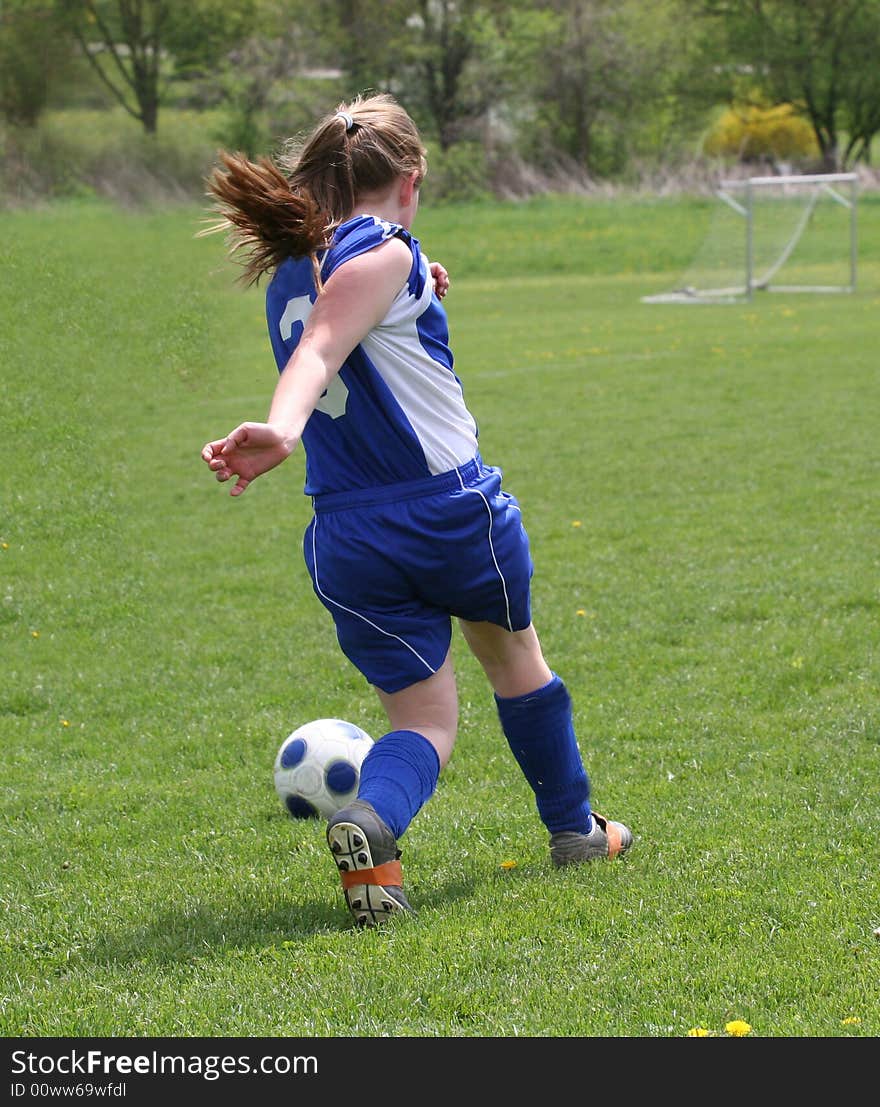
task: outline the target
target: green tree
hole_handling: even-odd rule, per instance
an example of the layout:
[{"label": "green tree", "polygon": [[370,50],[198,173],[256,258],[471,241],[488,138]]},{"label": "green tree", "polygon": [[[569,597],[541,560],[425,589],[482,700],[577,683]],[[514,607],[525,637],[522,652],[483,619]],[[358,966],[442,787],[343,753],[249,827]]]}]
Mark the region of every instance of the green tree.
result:
[{"label": "green tree", "polygon": [[348,98],[359,92],[394,89],[403,64],[402,53],[409,33],[408,20],[413,8],[409,0],[332,0],[315,7],[313,18],[319,34],[333,54],[345,75],[349,89]]},{"label": "green tree", "polygon": [[5,119],[14,124],[33,127],[48,104],[52,90],[63,78],[67,69],[71,50],[71,42],[64,34],[51,4],[36,2],[32,0],[7,0],[0,10],[0,111]]},{"label": "green tree", "polygon": [[183,66],[213,66],[236,39],[245,33],[256,11],[254,0],[191,0],[185,5],[168,0],[56,0],[58,9],[82,52],[100,80],[129,114],[140,122],[145,132],[152,135],[157,130],[160,107],[174,72],[174,51],[179,52]]},{"label": "green tree", "polygon": [[414,93],[431,119],[441,149],[445,151],[460,137],[468,124],[479,118],[486,106],[482,98],[474,95],[465,78],[468,65],[476,56],[480,21],[488,6],[474,0],[417,0],[408,21],[410,33],[407,61]]},{"label": "green tree", "polygon": [[880,48],[879,18],[874,4],[857,13],[853,44],[849,56],[850,63],[843,76],[844,91],[842,96],[841,119],[843,129],[847,136],[842,158],[842,165],[850,166],[861,160],[870,165],[872,140],[880,131],[880,67],[877,62]]},{"label": "green tree", "polygon": [[224,65],[230,53],[256,33],[262,24],[270,25],[274,34],[277,25],[274,19],[279,3],[267,4],[265,0],[188,0],[171,5],[170,17],[164,31],[163,46],[173,56],[175,76],[183,79],[212,73]]},{"label": "green tree", "polygon": [[147,133],[156,133],[160,102],[161,59],[171,6],[169,0],[59,0],[59,8],[83,54],[101,81],[129,114],[139,121]]},{"label": "green tree", "polygon": [[334,78],[335,70],[325,63],[334,56],[320,38],[320,24],[316,25],[314,4],[309,0],[259,0],[257,15],[249,33],[237,42],[220,63],[214,81],[228,112],[222,133],[217,136],[225,146],[232,146],[252,156],[265,152],[273,143],[304,128],[341,98]]},{"label": "green tree", "polygon": [[537,6],[546,16],[533,84],[534,120],[526,136],[534,155],[544,162],[562,158],[595,176],[622,172],[647,125],[669,112],[668,102],[684,56],[682,27],[675,17],[679,9],[674,0],[545,0]]},{"label": "green tree", "polygon": [[387,89],[399,95],[425,132],[445,151],[472,131],[474,124],[482,119],[492,98],[491,79],[497,59],[492,47],[497,22],[522,6],[522,0],[358,0],[336,0],[322,9],[325,38],[332,41],[352,92]]},{"label": "green tree", "polygon": [[[742,99],[742,85],[756,87],[778,103],[790,102],[802,110],[811,123],[820,151],[822,169],[833,172],[865,154],[875,133],[880,129],[880,80],[876,75],[880,43],[880,0],[705,0],[697,6],[723,26],[730,58],[731,89]],[[854,129],[842,150],[841,129],[846,126]]]}]

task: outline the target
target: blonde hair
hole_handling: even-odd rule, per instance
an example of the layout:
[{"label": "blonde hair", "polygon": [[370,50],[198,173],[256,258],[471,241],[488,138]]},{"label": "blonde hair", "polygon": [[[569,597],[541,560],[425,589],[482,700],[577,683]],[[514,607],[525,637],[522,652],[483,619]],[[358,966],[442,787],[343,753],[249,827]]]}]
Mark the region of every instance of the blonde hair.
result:
[{"label": "blonde hair", "polygon": [[213,198],[212,214],[221,218],[199,234],[227,231],[230,254],[243,265],[242,281],[251,286],[289,257],[312,257],[317,285],[321,289],[318,252],[329,245],[336,227],[347,218],[362,195],[388,187],[397,177],[417,172],[419,185],[427,172],[426,153],[414,121],[390,94],[360,96],[324,117],[306,138],[289,140],[274,161],[265,156],[253,161],[241,153],[220,152],[220,164],[207,179],[208,195]]}]

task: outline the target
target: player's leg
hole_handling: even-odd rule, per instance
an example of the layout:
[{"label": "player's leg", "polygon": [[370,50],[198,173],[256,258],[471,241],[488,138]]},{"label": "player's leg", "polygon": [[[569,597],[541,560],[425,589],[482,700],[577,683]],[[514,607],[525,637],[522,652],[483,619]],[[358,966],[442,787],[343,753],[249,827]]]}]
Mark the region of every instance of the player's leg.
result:
[{"label": "player's leg", "polygon": [[430,559],[434,545],[434,534],[423,535],[412,501],[403,499],[353,511],[319,513],[307,531],[303,548],[315,591],[332,615],[340,648],[375,690],[388,717],[390,730],[376,741],[361,766],[358,798],[330,819],[326,836],[341,876],[347,904],[359,925],[375,925],[394,913],[412,910],[403,893],[397,841],[434,791],[441,768],[449,758],[456,735],[458,703],[450,651],[452,620],[443,605],[425,599],[412,584],[419,566]]},{"label": "player's leg", "polygon": [[401,838],[418,812],[434,792],[439,774],[448,761],[454,744],[458,717],[458,701],[451,655],[433,676],[394,693],[376,690],[389,721],[389,729],[371,749],[361,767],[358,801],[369,802],[396,839]]},{"label": "player's leg", "polygon": [[514,633],[492,623],[459,620],[468,645],[484,669],[493,688],[500,724],[512,751],[534,793],[539,816],[549,832],[551,856],[557,866],[617,855],[631,846],[632,836],[628,828],[592,812],[590,801],[590,783],[574,730],[571,698],[562,679],[548,668],[533,625]]},{"label": "player's leg", "polygon": [[435,674],[392,694],[376,689],[389,721],[390,730],[375,743],[362,765],[357,799],[335,815],[328,823],[327,839],[342,880],[347,905],[358,925],[378,925],[394,914],[413,911],[403,891],[403,878],[398,843],[414,817],[434,792],[441,769],[447,763],[455,741],[458,716],[458,701],[451,656],[449,654]]},{"label": "player's leg", "polygon": [[516,697],[530,693],[551,681],[553,674],[545,660],[535,627],[530,623],[524,630],[511,632],[491,622],[474,622],[459,618],[459,624],[466,642],[484,670],[496,694],[503,697]]},{"label": "player's leg", "polygon": [[441,771],[448,762],[456,739],[458,719],[458,697],[451,654],[447,653],[446,658],[439,670],[431,676],[394,693],[388,693],[377,687],[376,692],[388,718],[391,731],[412,730],[422,734],[434,748]]}]

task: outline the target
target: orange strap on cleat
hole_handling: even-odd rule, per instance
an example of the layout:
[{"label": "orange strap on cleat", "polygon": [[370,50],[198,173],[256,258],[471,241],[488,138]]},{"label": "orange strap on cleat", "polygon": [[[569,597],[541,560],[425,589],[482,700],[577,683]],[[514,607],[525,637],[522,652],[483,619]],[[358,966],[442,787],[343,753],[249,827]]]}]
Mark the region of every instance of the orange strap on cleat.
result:
[{"label": "orange strap on cleat", "polygon": [[340,872],[340,875],[343,889],[347,889],[355,885],[402,886],[402,866],[398,859],[370,868]]},{"label": "orange strap on cleat", "polygon": [[622,841],[621,834],[613,822],[598,814],[593,812],[594,817],[599,821],[606,835],[608,844],[608,857],[612,858],[618,855],[621,851]]}]

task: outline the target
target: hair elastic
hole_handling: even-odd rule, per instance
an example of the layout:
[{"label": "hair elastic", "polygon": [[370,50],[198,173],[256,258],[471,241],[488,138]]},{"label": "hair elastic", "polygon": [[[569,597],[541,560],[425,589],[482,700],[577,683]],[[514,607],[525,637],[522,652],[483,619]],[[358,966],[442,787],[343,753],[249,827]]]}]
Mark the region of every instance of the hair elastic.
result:
[{"label": "hair elastic", "polygon": [[346,133],[351,132],[355,125],[353,118],[349,113],[342,111],[338,111],[335,116],[342,119],[345,123]]}]

